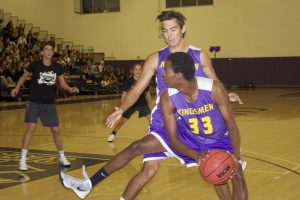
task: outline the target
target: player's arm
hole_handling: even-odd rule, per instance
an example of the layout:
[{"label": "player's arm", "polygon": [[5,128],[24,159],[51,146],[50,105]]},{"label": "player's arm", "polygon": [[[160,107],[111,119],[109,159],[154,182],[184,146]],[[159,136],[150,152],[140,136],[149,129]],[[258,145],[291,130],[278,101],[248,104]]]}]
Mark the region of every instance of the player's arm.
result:
[{"label": "player's arm", "polygon": [[234,153],[234,154],[239,161],[240,159],[240,136],[234,117],[233,111],[230,103],[228,97],[227,92],[225,88],[222,83],[216,80],[215,79],[213,85],[212,94],[213,98],[221,113],[228,127],[228,129]]},{"label": "player's arm", "polygon": [[[212,63],[210,58],[206,52],[205,51],[201,51],[200,56],[200,60],[203,70],[203,71],[207,77],[215,80],[219,80],[213,67],[212,68]],[[243,104],[242,100],[240,99],[239,95],[233,92],[229,92],[228,95],[229,101],[232,102],[239,102],[239,104]]]},{"label": "player's arm", "polygon": [[177,135],[177,131],[176,120],[174,112],[174,107],[170,99],[167,91],[164,91],[160,98],[160,105],[163,116],[163,119],[166,132],[169,140],[171,144],[171,146],[175,151],[187,156],[195,160],[199,161],[199,152],[196,151],[190,148],[183,143],[181,141],[178,137]]},{"label": "player's arm", "polygon": [[11,96],[16,97],[16,96],[19,92],[20,87],[22,86],[27,79],[28,75],[29,77],[30,72],[28,72],[28,71],[24,69],[24,73],[23,74],[19,79],[17,83],[15,88],[11,91]]},{"label": "player's arm", "polygon": [[65,81],[64,75],[62,73],[58,78],[60,86],[65,90],[70,92],[71,93],[78,93],[79,91],[80,90],[76,87],[70,87]]},{"label": "player's arm", "polygon": [[213,67],[212,68],[212,63],[210,58],[206,52],[205,51],[201,51],[200,56],[200,60],[203,71],[208,78],[216,80],[219,80]]},{"label": "player's arm", "polygon": [[111,128],[116,121],[120,118],[124,111],[125,111],[135,103],[141,94],[143,92],[150,82],[153,75],[154,75],[158,61],[158,54],[157,52],[148,56],[144,64],[144,66],[141,74],[138,80],[133,88],[129,91],[128,91],[126,96],[125,97],[123,102],[120,107],[116,107],[114,112],[106,119],[106,126]]},{"label": "player's arm", "polygon": [[122,105],[127,94],[126,90],[125,92],[124,90],[121,97],[121,103]]}]

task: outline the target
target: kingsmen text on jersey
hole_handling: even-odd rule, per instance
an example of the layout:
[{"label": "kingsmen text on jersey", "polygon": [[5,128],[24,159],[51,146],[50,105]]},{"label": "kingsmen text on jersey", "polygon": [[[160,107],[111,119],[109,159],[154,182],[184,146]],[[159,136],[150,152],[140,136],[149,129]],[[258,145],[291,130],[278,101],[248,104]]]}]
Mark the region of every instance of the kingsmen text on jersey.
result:
[{"label": "kingsmen text on jersey", "polygon": [[192,141],[199,144],[209,144],[217,142],[224,134],[228,132],[228,129],[225,121],[222,115],[217,106],[214,102],[212,98],[212,90],[213,80],[207,78],[199,77],[197,78],[198,90],[198,94],[197,99],[193,102],[188,102],[180,92],[177,89],[171,88],[168,89],[168,93],[178,116],[181,120],[176,121],[181,124],[187,130],[183,139],[187,141]]}]

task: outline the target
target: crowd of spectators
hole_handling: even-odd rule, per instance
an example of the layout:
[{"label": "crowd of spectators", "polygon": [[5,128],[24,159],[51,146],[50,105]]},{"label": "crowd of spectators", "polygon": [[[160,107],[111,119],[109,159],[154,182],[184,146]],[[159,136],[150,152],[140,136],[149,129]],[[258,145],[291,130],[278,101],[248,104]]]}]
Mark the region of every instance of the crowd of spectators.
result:
[{"label": "crowd of spectators", "polygon": [[[125,68],[116,68],[111,65],[104,65],[104,61],[97,63],[94,62],[92,54],[83,53],[80,50],[72,49],[69,45],[55,44],[55,37],[50,37],[49,41],[39,38],[39,32],[35,32],[29,31],[26,35],[23,25],[14,26],[11,20],[2,28],[0,28],[0,72],[1,82],[0,80],[1,92],[9,89],[9,88],[14,86],[22,74],[24,69],[28,67],[30,63],[41,58],[41,53],[40,48],[43,42],[51,42],[54,47],[54,59],[64,67],[66,79],[83,90],[89,90],[91,85],[108,90],[119,92],[121,90],[122,84],[128,75],[125,75]],[[23,86],[29,88],[30,81],[29,79]]]}]

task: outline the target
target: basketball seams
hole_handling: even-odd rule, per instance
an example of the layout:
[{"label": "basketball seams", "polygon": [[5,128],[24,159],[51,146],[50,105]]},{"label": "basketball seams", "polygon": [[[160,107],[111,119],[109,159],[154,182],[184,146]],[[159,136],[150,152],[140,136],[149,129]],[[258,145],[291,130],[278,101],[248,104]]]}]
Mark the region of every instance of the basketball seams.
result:
[{"label": "basketball seams", "polygon": [[[229,178],[229,174],[227,172],[229,172],[233,170],[236,166],[236,165],[230,153],[226,151],[220,150],[211,150],[213,151],[207,153],[207,155],[202,161],[200,165],[200,173],[203,178],[208,182],[216,185],[225,183]],[[205,168],[211,168],[214,170],[205,175],[206,173]],[[221,163],[211,163],[208,165],[209,162],[213,162],[214,159],[221,161]],[[217,174],[225,173],[219,178]],[[224,171],[227,167],[228,168],[227,170],[229,171],[225,172]],[[221,167],[225,168],[222,171],[221,169],[223,168]],[[219,168],[221,171],[219,172],[218,173]],[[227,163],[229,164],[227,166],[226,162]],[[221,153],[221,155],[217,154]],[[223,154],[226,153],[226,155]]]},{"label": "basketball seams", "polygon": [[[230,155],[229,155],[225,158],[227,159],[224,159],[222,163],[219,165],[218,166],[217,168],[216,168],[206,176],[204,177],[208,177],[209,176],[223,165],[225,161],[226,162],[230,157]],[[218,151],[217,153],[219,153]],[[208,161],[208,160],[207,159],[207,161]]]}]

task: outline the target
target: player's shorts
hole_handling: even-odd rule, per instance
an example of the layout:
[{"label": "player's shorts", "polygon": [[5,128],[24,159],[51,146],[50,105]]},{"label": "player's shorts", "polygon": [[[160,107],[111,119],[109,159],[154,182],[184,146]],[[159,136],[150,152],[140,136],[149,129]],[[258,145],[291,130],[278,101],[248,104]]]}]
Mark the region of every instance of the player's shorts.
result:
[{"label": "player's shorts", "polygon": [[147,117],[146,116],[151,114],[151,111],[148,105],[144,106],[133,106],[131,107],[123,113],[122,117],[127,118],[125,119],[129,119],[132,116],[134,112],[138,111],[139,113],[139,118],[143,117]]},{"label": "player's shorts", "polygon": [[58,127],[59,125],[58,117],[55,104],[42,104],[31,102],[30,101],[26,103],[26,110],[25,119],[25,123],[37,123],[39,117],[41,121],[44,127]]},{"label": "player's shorts", "polygon": [[[174,157],[178,159],[181,163],[182,164],[188,166],[186,167],[198,166],[198,163],[194,160],[186,156],[176,152],[172,150],[171,146],[167,137],[164,127],[154,130],[149,130],[148,134],[151,134],[159,140],[166,150],[166,152],[161,152],[145,154],[144,157],[144,162],[152,160],[159,160],[164,159],[170,157]],[[233,151],[230,139],[228,132],[227,132],[217,141],[209,144],[190,141],[191,140],[185,140],[185,133],[186,129],[182,128],[181,126],[177,126],[177,129],[178,135],[181,141],[191,148],[197,151],[201,152],[214,149],[218,149],[228,151],[232,153]]]}]

